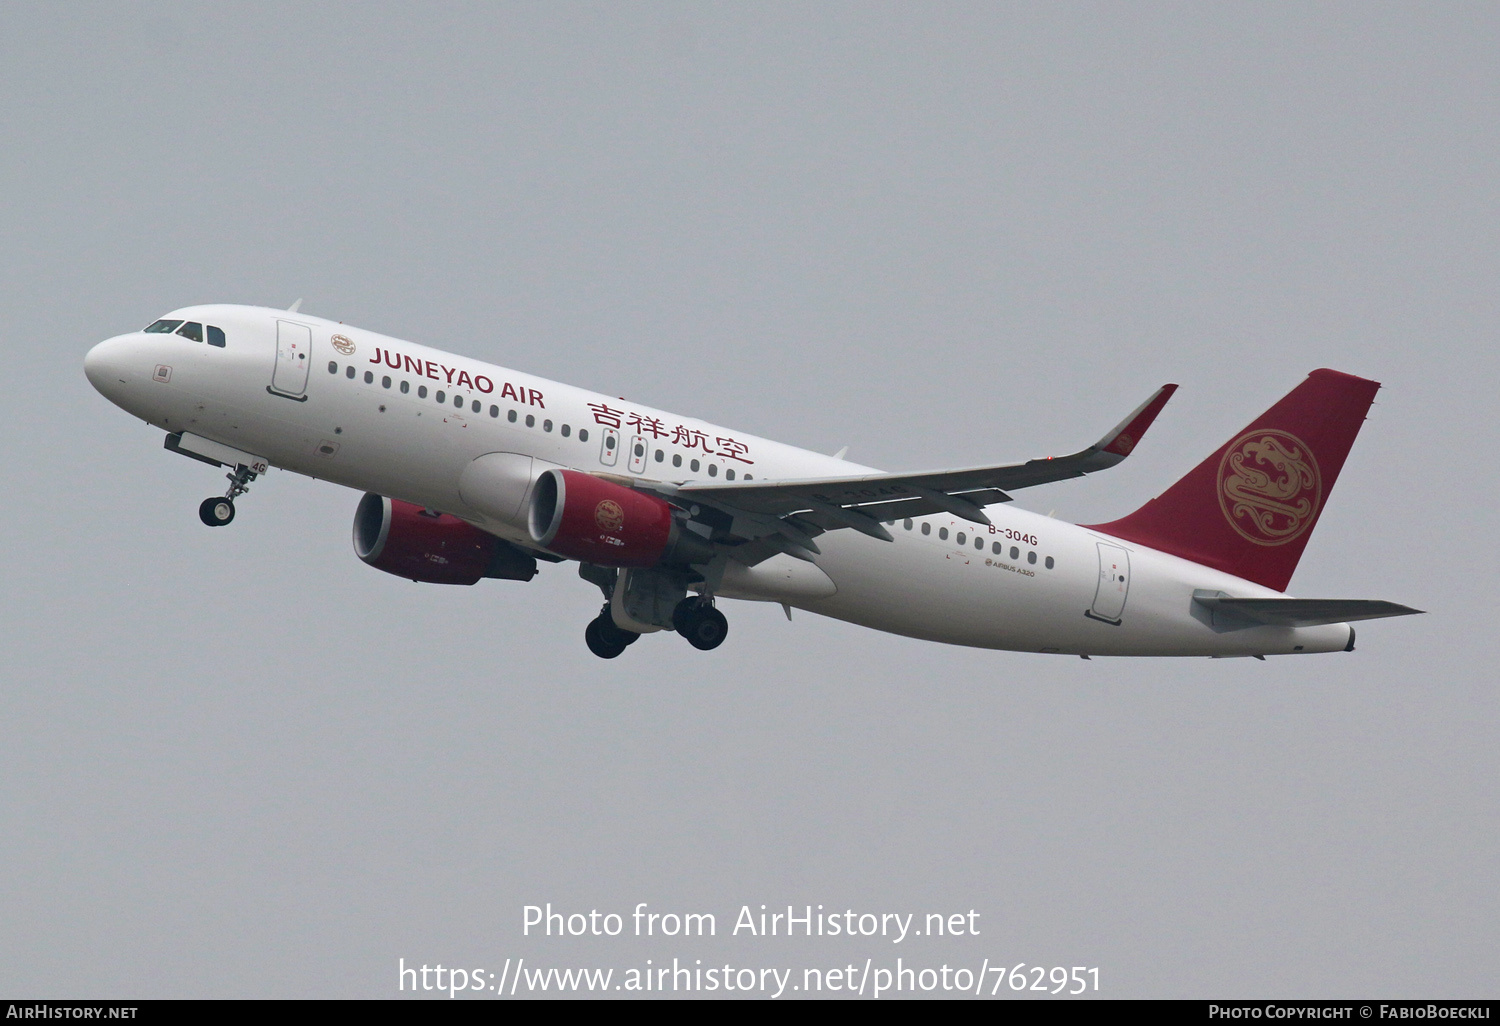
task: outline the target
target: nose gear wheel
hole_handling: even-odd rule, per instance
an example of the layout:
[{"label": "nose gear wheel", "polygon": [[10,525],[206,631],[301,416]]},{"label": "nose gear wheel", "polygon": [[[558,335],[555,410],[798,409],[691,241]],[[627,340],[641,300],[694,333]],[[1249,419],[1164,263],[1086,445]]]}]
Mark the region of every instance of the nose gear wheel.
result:
[{"label": "nose gear wheel", "polygon": [[212,527],[224,526],[233,521],[235,514],[234,499],[248,491],[249,483],[254,481],[258,475],[242,464],[226,477],[231,486],[222,497],[210,497],[201,503],[199,509],[200,520],[206,525]]},{"label": "nose gear wheel", "polygon": [[233,520],[235,513],[235,508],[231,499],[224,497],[210,497],[201,503],[199,509],[200,520],[209,527],[225,526]]}]

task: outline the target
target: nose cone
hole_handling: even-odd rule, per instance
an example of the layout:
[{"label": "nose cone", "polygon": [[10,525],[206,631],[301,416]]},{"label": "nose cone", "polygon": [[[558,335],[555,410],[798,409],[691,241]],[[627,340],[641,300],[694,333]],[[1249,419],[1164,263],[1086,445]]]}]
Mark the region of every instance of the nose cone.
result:
[{"label": "nose cone", "polygon": [[87,354],[84,361],[85,375],[96,390],[118,404],[134,375],[139,373],[139,368],[134,367],[131,358],[132,352],[140,347],[136,335],[123,335],[103,341],[92,348]]}]

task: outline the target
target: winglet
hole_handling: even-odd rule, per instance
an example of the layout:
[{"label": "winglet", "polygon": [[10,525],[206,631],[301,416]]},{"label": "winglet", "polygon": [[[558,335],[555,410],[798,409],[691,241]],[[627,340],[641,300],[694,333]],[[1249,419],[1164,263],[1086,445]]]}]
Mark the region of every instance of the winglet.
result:
[{"label": "winglet", "polygon": [[294,313],[298,312],[303,301],[303,299],[299,297],[291,306],[287,308],[287,311]]},{"label": "winglet", "polygon": [[1144,403],[1094,445],[1095,450],[1117,456],[1122,459],[1131,453],[1178,387],[1174,382],[1162,386]]}]

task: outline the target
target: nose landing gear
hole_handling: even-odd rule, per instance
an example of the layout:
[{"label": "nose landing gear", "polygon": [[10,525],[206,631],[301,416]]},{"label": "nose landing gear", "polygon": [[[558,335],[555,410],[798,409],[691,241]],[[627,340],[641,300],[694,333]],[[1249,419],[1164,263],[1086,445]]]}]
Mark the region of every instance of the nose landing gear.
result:
[{"label": "nose landing gear", "polygon": [[246,466],[240,464],[227,478],[230,482],[230,487],[222,497],[210,497],[201,503],[199,509],[200,520],[206,525],[212,527],[224,526],[233,521],[235,514],[234,498],[247,492],[249,484],[256,479],[257,474]]}]

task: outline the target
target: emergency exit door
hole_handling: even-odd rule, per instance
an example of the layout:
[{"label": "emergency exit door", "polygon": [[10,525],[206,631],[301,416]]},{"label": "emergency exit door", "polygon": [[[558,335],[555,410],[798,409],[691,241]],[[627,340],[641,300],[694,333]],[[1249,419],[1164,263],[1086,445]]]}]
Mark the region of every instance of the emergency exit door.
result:
[{"label": "emergency exit door", "polygon": [[602,430],[603,436],[601,443],[600,460],[602,465],[611,467],[616,465],[618,458],[621,441],[619,433],[614,428],[606,427]]},{"label": "emergency exit door", "polygon": [[629,445],[629,471],[634,474],[642,474],[646,470],[649,446],[643,436],[635,435],[630,438]]}]

